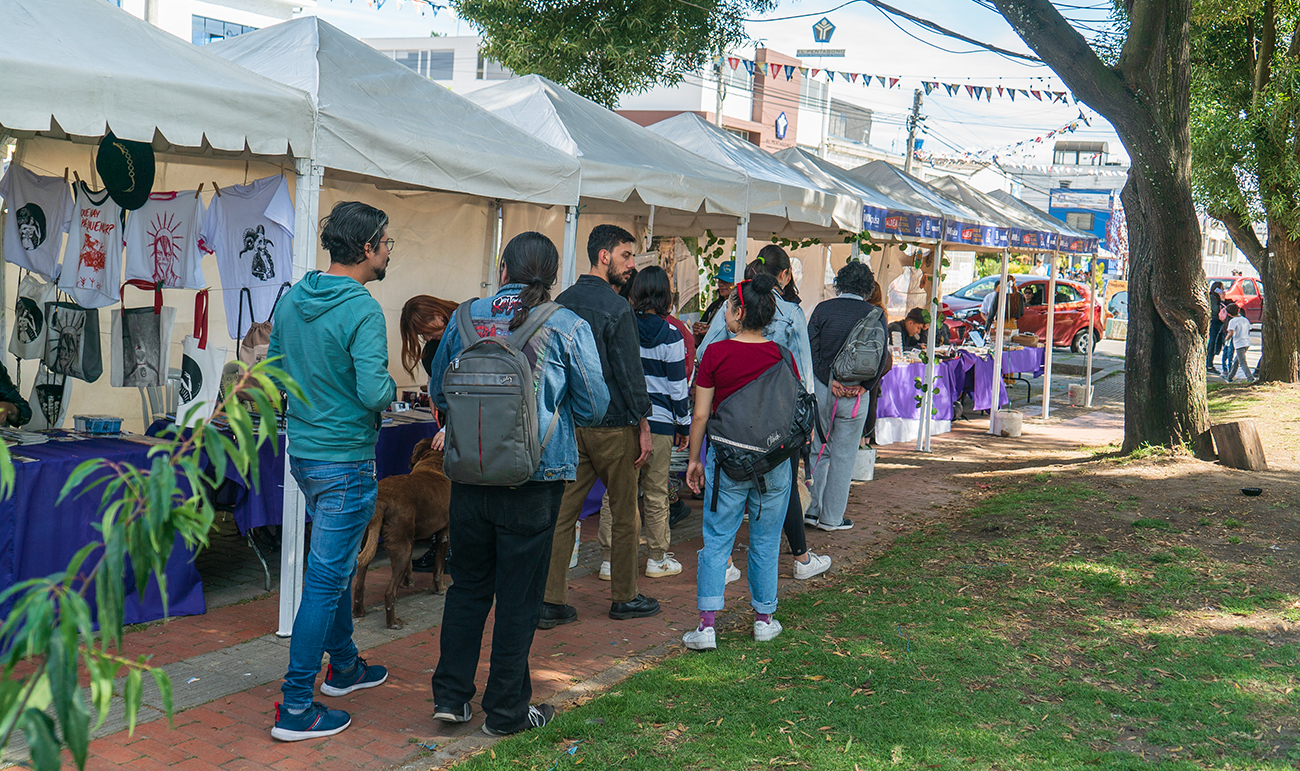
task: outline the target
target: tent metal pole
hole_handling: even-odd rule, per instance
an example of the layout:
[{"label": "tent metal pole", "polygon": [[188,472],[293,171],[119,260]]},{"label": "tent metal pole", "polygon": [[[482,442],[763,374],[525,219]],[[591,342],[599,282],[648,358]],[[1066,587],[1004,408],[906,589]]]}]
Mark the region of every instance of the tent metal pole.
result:
[{"label": "tent metal pole", "polygon": [[565,226],[563,250],[561,257],[562,266],[561,289],[566,288],[576,283],[576,247],[578,206],[567,206],[565,214]]},{"label": "tent metal pole", "polygon": [[735,276],[738,281],[743,280],[747,259],[747,250],[749,217],[746,215],[737,219],[736,241],[735,248]]},{"label": "tent metal pole", "polygon": [[[0,263],[0,341],[8,340],[7,329],[8,315],[7,310],[9,304],[6,298],[7,286],[7,272]],[[8,129],[0,129],[0,158],[4,157],[6,147],[11,135]],[[3,206],[0,206],[0,249],[4,242],[6,217],[3,216]],[[17,369],[14,368],[14,385],[21,390],[22,386],[17,375]],[[16,145],[13,160],[14,164],[18,162],[18,154]],[[0,361],[3,361],[3,353],[0,353]],[[8,362],[4,362],[6,369]]]},{"label": "tent metal pole", "polygon": [[[305,499],[291,473],[286,462],[283,483],[283,508],[279,613],[279,627],[275,635],[290,638],[301,599],[303,583],[305,532]],[[292,248],[293,278],[295,282],[301,280],[307,272],[315,267],[320,191],[324,168],[314,164],[310,158],[295,159],[295,169],[297,176],[295,195],[295,235]],[[284,450],[286,457],[290,450],[288,436],[285,435]]]},{"label": "tent metal pole", "polygon": [[988,433],[993,434],[997,411],[1000,409],[1000,398],[1002,386],[1002,362],[1004,333],[1008,292],[1009,249],[1003,249],[1002,254],[1000,280],[998,292],[997,311],[993,365],[994,369],[991,387],[990,416]]},{"label": "tent metal pole", "polygon": [[[932,418],[934,407],[934,389],[936,362],[937,328],[943,323],[942,308],[942,290],[940,284],[940,278],[944,247],[942,238],[936,244],[933,257],[933,267],[931,276],[930,323],[927,336],[927,356],[924,373],[920,423],[916,447],[917,452],[931,452]],[[940,233],[946,232],[946,222],[941,221]]]},{"label": "tent metal pole", "polygon": [[653,243],[656,208],[654,205],[651,205],[648,219],[646,239],[646,248],[649,249]]},{"label": "tent metal pole", "polygon": [[1049,417],[1053,351],[1054,343],[1054,323],[1055,297],[1057,274],[1057,252],[1053,251],[1050,255],[1049,283],[1045,349],[1044,378],[1043,385],[1041,418],[1045,420]]},{"label": "tent metal pole", "polygon": [[1096,311],[1097,295],[1097,261],[1095,253],[1088,261],[1089,277],[1089,294],[1087,312],[1087,329],[1089,333],[1089,345],[1086,357],[1084,382],[1086,387],[1085,396],[1085,407],[1092,408],[1093,404],[1092,391],[1092,368],[1094,351],[1097,340],[1093,325]]},{"label": "tent metal pole", "polygon": [[503,216],[503,205],[501,201],[497,200],[494,207],[493,226],[493,249],[490,261],[490,289],[489,294],[494,294],[500,287],[499,257],[503,248],[504,225]]}]

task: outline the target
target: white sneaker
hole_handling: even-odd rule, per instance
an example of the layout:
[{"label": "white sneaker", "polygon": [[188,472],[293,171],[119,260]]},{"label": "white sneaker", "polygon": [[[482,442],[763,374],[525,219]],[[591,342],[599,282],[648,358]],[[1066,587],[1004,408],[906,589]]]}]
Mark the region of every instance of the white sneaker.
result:
[{"label": "white sneaker", "polygon": [[576,568],[578,563],[581,531],[581,523],[579,522],[575,524],[575,539],[574,546],[569,565],[570,569]]},{"label": "white sneaker", "polygon": [[728,584],[740,580],[741,576],[741,571],[733,563],[727,567],[725,578],[725,583]]},{"label": "white sneaker", "polygon": [[817,555],[810,550],[806,553],[809,559],[806,563],[795,560],[794,565],[794,578],[803,580],[810,579],[827,571],[832,563],[831,558],[825,555]]},{"label": "white sneaker", "polygon": [[673,553],[665,553],[663,560],[648,559],[646,564],[645,575],[652,578],[666,577],[678,574],[682,572],[682,566],[679,561],[675,560]]},{"label": "white sneaker", "polygon": [[602,561],[599,572],[599,576],[600,580],[611,581],[611,563],[608,561]]},{"label": "white sneaker", "polygon": [[769,641],[777,637],[784,630],[781,625],[774,617],[771,622],[755,621],[753,627],[753,633],[755,641]]},{"label": "white sneaker", "polygon": [[711,650],[716,649],[717,645],[715,628],[710,626],[702,629],[697,628],[684,634],[682,639],[684,644],[688,649],[697,650]]}]

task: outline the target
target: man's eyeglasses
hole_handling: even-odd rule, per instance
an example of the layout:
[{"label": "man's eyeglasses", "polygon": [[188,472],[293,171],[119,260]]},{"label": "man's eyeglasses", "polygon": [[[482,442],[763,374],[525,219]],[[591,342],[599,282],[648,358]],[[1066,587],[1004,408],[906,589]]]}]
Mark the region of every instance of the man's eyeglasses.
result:
[{"label": "man's eyeglasses", "polygon": [[378,245],[382,245],[386,246],[390,254],[393,252],[395,245],[395,239],[391,238],[378,241]]}]

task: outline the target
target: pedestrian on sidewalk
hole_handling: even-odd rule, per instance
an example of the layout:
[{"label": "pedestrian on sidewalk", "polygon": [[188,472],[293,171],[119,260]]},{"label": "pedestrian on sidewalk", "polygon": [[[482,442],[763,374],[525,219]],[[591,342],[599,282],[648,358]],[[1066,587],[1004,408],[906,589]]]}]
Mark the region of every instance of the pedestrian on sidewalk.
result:
[{"label": "pedestrian on sidewalk", "polygon": [[592,269],[557,297],[557,301],[590,324],[611,400],[603,419],[593,426],[576,429],[578,460],[575,482],[565,489],[553,540],[553,552],[539,628],[548,629],[577,620],[576,609],[567,604],[567,574],[574,541],[574,530],[586,498],[597,478],[603,481],[609,494],[612,525],[610,619],[623,620],[653,616],[660,612],[658,601],[639,594],[637,580],[639,535],[638,470],[649,459],[652,447],[649,421],[651,406],[641,362],[636,318],[628,302],[618,295],[634,268],[635,239],[629,231],[615,225],[601,224],[592,229],[586,249]]},{"label": "pedestrian on sidewalk", "polygon": [[813,360],[814,384],[820,412],[820,423],[828,434],[826,443],[814,432],[811,450],[813,467],[811,500],[804,521],[826,532],[853,528],[853,522],[844,516],[863,429],[870,411],[871,391],[886,371],[888,346],[883,346],[876,376],[871,381],[839,382],[833,372],[835,360],[860,322],[875,324],[881,341],[888,341],[886,317],[882,310],[866,301],[877,283],[867,263],[854,261],[839,269],[835,279],[837,297],[823,301],[814,310],[809,323],[809,334]]},{"label": "pedestrian on sidewalk", "polygon": [[1224,309],[1224,290],[1221,282],[1216,281],[1211,285],[1209,293],[1210,315],[1210,325],[1207,340],[1206,365],[1208,372],[1218,375],[1220,371],[1214,366],[1214,360],[1222,345],[1222,337],[1224,330],[1224,321],[1221,317],[1221,313]]},{"label": "pedestrian on sidewalk", "polygon": [[1231,367],[1226,374],[1226,379],[1229,383],[1234,381],[1239,368],[1243,371],[1247,381],[1253,380],[1254,376],[1246,360],[1250,345],[1251,323],[1236,304],[1231,304],[1228,309],[1229,317],[1226,335],[1233,348],[1233,359]]},{"label": "pedestrian on sidewalk", "polygon": [[[587,323],[568,310],[547,303],[558,272],[558,254],[553,242],[538,232],[525,232],[512,239],[503,251],[499,290],[495,296],[471,301],[469,312],[478,337],[505,337],[520,329],[539,305],[554,310],[521,346],[531,366],[541,460],[528,482],[515,486],[452,482],[450,501],[450,536],[454,554],[448,562],[453,582],[447,593],[440,636],[440,657],[431,681],[435,707],[433,718],[450,723],[468,722],[487,614],[496,604],[489,673],[482,700],[485,734],[504,735],[545,725],[555,714],[551,705],[530,705],[532,690],[528,658],[541,610],[543,593],[552,558],[552,537],[566,481],[573,480],[578,459],[574,438],[575,425],[592,425],[604,414],[608,401],[595,342]],[[449,324],[433,362],[428,392],[440,409],[450,409],[444,383],[450,366],[464,350],[464,335],[459,328],[457,313]],[[448,453],[463,439],[455,434],[456,414],[449,412]]]},{"label": "pedestrian on sidewalk", "polygon": [[[666,272],[658,266],[650,266],[638,273],[631,283],[630,301],[636,315],[642,365],[652,410],[649,420],[652,442],[651,458],[641,467],[639,477],[645,514],[644,520],[649,552],[644,574],[651,579],[679,574],[683,567],[667,549],[670,542],[669,515],[669,469],[673,447],[684,449],[688,445],[691,416],[688,388],[687,347],[682,331],[667,321],[672,300],[671,286]],[[602,554],[601,577],[608,580],[611,575],[611,518],[602,507],[598,536]]]},{"label": "pedestrian on sidewalk", "polygon": [[[746,278],[751,279],[762,273],[776,279],[774,316],[764,330],[764,337],[792,351],[805,389],[813,394],[813,370],[806,317],[799,305],[786,299],[786,290],[792,282],[793,271],[788,253],[778,245],[772,244],[761,249],[754,261],[746,266]],[[784,521],[784,532],[794,560],[793,573],[797,579],[811,578],[824,572],[831,566],[830,557],[815,554],[808,549],[804,530],[805,518],[797,486],[799,454],[790,458],[791,483]],[[733,336],[726,323],[725,314],[718,314],[700,350],[702,358],[704,349],[710,344]],[[740,576],[734,565],[730,570],[733,581]]]},{"label": "pedestrian on sidewalk", "polygon": [[704,493],[704,546],[699,552],[697,576],[697,606],[701,614],[698,628],[682,636],[686,648],[704,650],[716,648],[715,615],[726,606],[724,596],[729,559],[740,524],[749,511],[748,582],[756,618],[753,627],[755,640],[773,640],[783,629],[773,615],[777,605],[777,573],[781,532],[792,479],[792,466],[784,461],[762,476],[762,492],[753,480],[737,481],[719,470],[715,442],[711,442],[703,465],[699,458],[707,424],[727,400],[774,368],[788,364],[795,369],[789,385],[798,390],[798,366],[789,350],[767,339],[764,333],[776,312],[777,282],[772,276],[762,273],[737,285],[725,308],[724,319],[733,337],[710,344],[700,362],[692,426],[687,481],[692,490]]},{"label": "pedestrian on sidewalk", "polygon": [[387,336],[383,309],[363,285],[384,279],[394,241],[387,236],[388,218],[384,212],[361,202],[339,202],[326,219],[320,233],[321,244],[331,255],[327,271],[311,271],[288,291],[278,306],[267,355],[303,389],[305,401],[290,396],[287,410],[290,471],[306,499],[306,512],[313,525],[300,606],[293,624],[288,666],[271,734],[276,740],[295,741],[337,734],[350,726],[350,715],[312,700],[323,651],[331,658],[321,693],[335,697],[383,684],[389,675],[384,667],[366,663],[352,640],[351,589],[361,539],[374,513],[377,495],[375,452],[381,413],[394,399],[397,385],[388,373]]}]

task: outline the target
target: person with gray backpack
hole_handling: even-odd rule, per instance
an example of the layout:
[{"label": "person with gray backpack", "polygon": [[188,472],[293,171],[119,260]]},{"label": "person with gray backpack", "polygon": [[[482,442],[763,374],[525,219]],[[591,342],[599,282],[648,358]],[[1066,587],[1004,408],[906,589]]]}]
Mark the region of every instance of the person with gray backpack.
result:
[{"label": "person with gray backpack", "polygon": [[602,419],[610,399],[590,325],[572,312],[548,300],[558,272],[558,251],[545,235],[527,231],[510,240],[501,255],[501,288],[495,296],[465,302],[452,316],[431,366],[429,392],[435,404],[447,414],[444,469],[452,483],[450,501],[451,576],[442,622],[440,659],[432,678],[434,718],[449,723],[469,722],[486,616],[496,603],[489,675],[481,703],[485,714],[483,732],[494,737],[543,726],[556,714],[550,704],[533,705],[528,657],[540,615],[551,558],[551,541],[566,483],[576,478],[577,454],[574,426],[589,426]]},{"label": "person with gray backpack", "polygon": [[811,499],[805,514],[805,523],[826,531],[850,530],[854,523],[845,517],[852,474],[869,409],[870,390],[889,368],[885,312],[866,301],[877,284],[867,263],[853,261],[839,270],[835,279],[837,297],[823,301],[816,306],[809,321],[809,337],[813,363],[814,386],[819,406],[820,423],[827,436],[814,435],[812,445],[812,482]]}]

